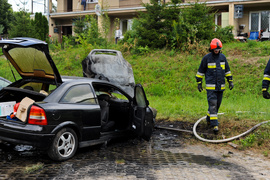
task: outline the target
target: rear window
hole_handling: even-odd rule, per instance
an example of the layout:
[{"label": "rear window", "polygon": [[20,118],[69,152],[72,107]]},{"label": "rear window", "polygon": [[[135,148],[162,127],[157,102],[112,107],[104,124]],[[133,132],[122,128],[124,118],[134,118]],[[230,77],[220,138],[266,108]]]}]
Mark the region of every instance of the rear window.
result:
[{"label": "rear window", "polygon": [[54,74],[50,64],[49,63],[46,56],[43,52],[31,47],[25,48],[21,48],[17,47],[10,50],[8,52],[12,58],[19,68],[22,73],[33,73],[35,69],[43,70],[46,73],[44,74],[52,75]]}]

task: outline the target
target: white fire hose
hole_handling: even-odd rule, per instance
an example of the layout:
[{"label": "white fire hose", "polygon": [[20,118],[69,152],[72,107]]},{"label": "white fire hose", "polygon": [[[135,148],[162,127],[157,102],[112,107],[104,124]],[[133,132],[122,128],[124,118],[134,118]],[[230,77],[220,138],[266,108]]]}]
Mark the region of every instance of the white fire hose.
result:
[{"label": "white fire hose", "polygon": [[[241,137],[245,135],[246,135],[254,130],[258,127],[262,125],[270,122],[270,120],[262,122],[252,127],[252,128],[241,134],[227,139],[217,140],[211,140],[200,137],[197,133],[196,130],[197,125],[203,120],[206,119],[206,116],[205,116],[201,118],[194,124],[193,129],[193,133],[196,137],[202,141],[213,143],[221,143],[228,142]],[[225,114],[223,113],[218,113],[221,114]]]}]

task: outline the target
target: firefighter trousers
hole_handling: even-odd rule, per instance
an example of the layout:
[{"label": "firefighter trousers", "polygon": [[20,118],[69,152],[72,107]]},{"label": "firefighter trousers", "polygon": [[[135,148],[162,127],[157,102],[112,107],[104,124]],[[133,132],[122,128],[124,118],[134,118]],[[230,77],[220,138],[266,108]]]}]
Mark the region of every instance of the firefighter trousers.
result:
[{"label": "firefighter trousers", "polygon": [[223,91],[217,91],[207,90],[208,109],[207,118],[205,119],[209,122],[211,126],[218,126],[218,116],[217,116],[219,108],[221,104],[223,95]]}]

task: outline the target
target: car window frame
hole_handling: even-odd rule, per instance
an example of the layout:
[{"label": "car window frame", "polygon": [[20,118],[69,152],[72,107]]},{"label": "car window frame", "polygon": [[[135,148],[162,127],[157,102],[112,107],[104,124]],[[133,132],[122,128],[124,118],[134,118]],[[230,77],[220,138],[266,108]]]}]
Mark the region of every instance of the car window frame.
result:
[{"label": "car window frame", "polygon": [[[71,104],[76,105],[74,104],[79,105],[97,105],[98,103],[95,93],[95,92],[92,87],[89,83],[83,83],[81,84],[77,84],[70,86],[59,100],[60,101],[57,103],[61,104]],[[70,90],[76,86],[82,86],[80,85],[85,85],[89,86],[89,88],[91,92],[93,95],[93,101],[94,99],[95,103],[80,103],[68,102],[64,102],[62,101],[66,95],[70,92]]]}]

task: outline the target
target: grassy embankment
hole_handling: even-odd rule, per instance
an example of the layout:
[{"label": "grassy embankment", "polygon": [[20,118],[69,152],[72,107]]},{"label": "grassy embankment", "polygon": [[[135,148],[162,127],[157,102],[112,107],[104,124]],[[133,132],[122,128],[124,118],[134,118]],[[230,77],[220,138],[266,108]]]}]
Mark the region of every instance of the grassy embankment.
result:
[{"label": "grassy embankment", "polygon": [[[125,59],[130,62],[133,68],[136,83],[141,83],[144,87],[151,106],[158,110],[158,114],[157,119],[164,119],[170,121],[184,121],[194,123],[201,117],[205,115],[207,110],[207,104],[205,86],[203,92],[198,92],[195,77],[203,54],[208,52],[193,54],[193,55],[168,51],[158,51],[154,51],[146,55],[135,55],[123,54]],[[261,87],[263,76],[263,72],[270,55],[270,42],[258,42],[250,41],[247,43],[232,43],[224,44],[223,52],[226,56],[228,60],[234,80],[234,89],[230,91],[226,82],[226,89],[220,111],[226,113],[220,116],[220,133],[228,137],[242,133],[256,124],[266,120],[270,120],[270,112],[268,109],[270,101],[262,98]],[[56,50],[50,52],[59,70],[61,75],[69,75],[82,76],[81,62],[87,55],[91,51],[91,46],[87,49],[71,47],[62,51]],[[244,140],[234,142],[240,144],[242,148],[249,147],[259,147],[267,157],[270,145],[270,124],[262,126],[253,133],[246,136]],[[0,75],[8,79],[12,80],[9,68],[3,64],[3,60],[0,60]]]}]

